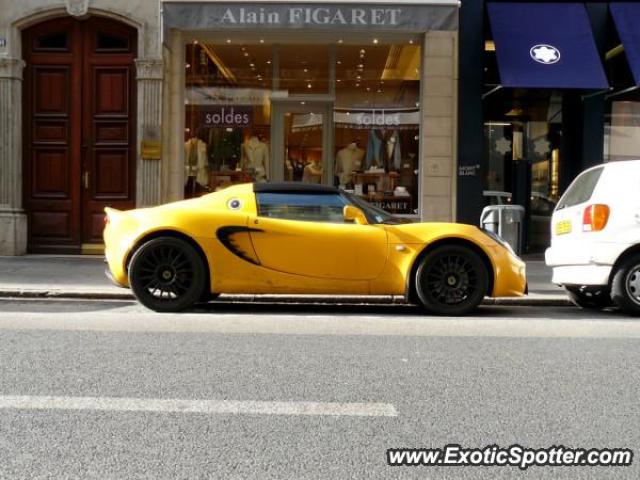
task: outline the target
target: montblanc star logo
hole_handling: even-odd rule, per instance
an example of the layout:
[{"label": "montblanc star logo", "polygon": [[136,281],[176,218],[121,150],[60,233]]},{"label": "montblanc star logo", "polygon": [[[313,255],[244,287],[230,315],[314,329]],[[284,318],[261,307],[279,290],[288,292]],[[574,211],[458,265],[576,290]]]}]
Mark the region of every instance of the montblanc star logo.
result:
[{"label": "montblanc star logo", "polygon": [[530,50],[530,55],[536,62],[548,65],[557,63],[560,59],[561,55],[559,50],[555,47],[550,45],[541,44],[533,46]]}]

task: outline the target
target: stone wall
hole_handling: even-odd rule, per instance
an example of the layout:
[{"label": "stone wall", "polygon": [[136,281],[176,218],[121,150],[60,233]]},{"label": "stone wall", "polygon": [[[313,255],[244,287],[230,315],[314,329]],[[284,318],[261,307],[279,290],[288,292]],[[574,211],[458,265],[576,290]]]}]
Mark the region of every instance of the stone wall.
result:
[{"label": "stone wall", "polygon": [[432,31],[425,35],[423,54],[422,101],[421,108],[422,112],[420,202],[421,220],[426,221],[455,221],[456,203],[456,186],[457,100],[458,77],[457,72],[457,32]]}]

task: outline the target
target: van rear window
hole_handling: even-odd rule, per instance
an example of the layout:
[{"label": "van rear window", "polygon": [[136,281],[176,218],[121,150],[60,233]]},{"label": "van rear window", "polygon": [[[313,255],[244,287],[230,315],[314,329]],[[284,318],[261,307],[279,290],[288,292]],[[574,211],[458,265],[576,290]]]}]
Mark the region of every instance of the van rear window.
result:
[{"label": "van rear window", "polygon": [[601,167],[596,169],[590,170],[579,175],[562,197],[556,209],[559,210],[563,208],[570,207],[589,201],[602,174],[604,167]]}]

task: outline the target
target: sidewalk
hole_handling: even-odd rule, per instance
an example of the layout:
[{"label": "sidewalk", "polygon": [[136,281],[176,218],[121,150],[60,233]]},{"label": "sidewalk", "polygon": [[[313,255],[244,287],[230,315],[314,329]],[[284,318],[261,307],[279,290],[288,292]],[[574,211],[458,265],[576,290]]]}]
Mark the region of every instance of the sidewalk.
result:
[{"label": "sidewalk", "polygon": [[[28,255],[21,257],[0,257],[0,297],[54,298],[121,299],[134,299],[129,289],[116,288],[106,277],[104,273],[105,266],[102,257],[95,256],[59,255]],[[527,273],[529,285],[529,295],[523,298],[507,299],[487,299],[487,304],[516,305],[565,305],[569,302],[562,289],[550,283],[551,273],[538,256],[527,260]],[[376,296],[372,297],[304,295],[283,296],[279,295],[222,295],[221,300],[237,301],[315,303],[320,302],[365,303],[403,303],[404,299],[399,296]]]}]

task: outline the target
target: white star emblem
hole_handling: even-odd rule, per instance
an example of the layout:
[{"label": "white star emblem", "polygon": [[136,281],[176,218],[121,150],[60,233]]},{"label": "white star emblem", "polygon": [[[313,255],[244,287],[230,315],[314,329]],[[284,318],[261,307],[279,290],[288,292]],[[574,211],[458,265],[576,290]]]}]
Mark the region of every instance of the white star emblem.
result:
[{"label": "white star emblem", "polygon": [[504,155],[509,152],[511,151],[511,147],[512,143],[507,138],[503,137],[501,138],[495,142],[495,148],[498,153],[502,155]]},{"label": "white star emblem", "polygon": [[534,142],[534,150],[538,155],[543,156],[547,155],[547,154],[550,150],[550,142],[545,138],[540,138],[535,141]]},{"label": "white star emblem", "polygon": [[530,50],[530,55],[532,59],[539,63],[546,64],[552,64],[557,63],[560,59],[560,51],[555,47],[548,45],[541,44],[533,46]]}]

